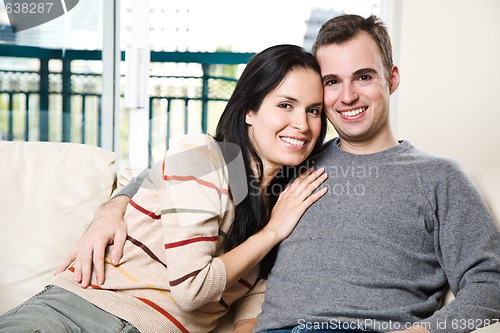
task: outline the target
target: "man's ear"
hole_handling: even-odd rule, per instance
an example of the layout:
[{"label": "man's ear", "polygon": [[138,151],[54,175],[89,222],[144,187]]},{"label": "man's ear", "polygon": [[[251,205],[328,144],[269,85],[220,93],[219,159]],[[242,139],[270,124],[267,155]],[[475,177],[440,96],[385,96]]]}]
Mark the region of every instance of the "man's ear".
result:
[{"label": "man's ear", "polygon": [[389,76],[389,84],[390,94],[391,94],[396,91],[398,87],[400,82],[400,78],[399,69],[396,65],[392,65]]}]

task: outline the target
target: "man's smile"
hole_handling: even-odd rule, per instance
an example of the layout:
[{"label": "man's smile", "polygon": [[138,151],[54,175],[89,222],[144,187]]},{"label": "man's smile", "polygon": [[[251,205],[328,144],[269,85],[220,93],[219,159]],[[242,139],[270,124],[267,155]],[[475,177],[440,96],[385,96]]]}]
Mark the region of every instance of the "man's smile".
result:
[{"label": "man's smile", "polygon": [[338,111],[342,116],[347,117],[354,117],[366,111],[367,109],[367,107],[361,107],[353,110],[343,111]]}]

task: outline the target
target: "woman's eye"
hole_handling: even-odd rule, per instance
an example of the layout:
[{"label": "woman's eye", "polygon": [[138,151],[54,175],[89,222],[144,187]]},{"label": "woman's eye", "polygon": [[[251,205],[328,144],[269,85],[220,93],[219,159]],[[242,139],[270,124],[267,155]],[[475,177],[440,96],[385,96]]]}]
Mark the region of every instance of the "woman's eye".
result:
[{"label": "woman's eye", "polygon": [[279,106],[281,108],[290,109],[292,106],[288,103],[280,103]]},{"label": "woman's eye", "polygon": [[313,114],[314,115],[318,115],[322,112],[320,111],[322,110],[316,109],[312,108],[314,109],[309,109],[308,112]]}]

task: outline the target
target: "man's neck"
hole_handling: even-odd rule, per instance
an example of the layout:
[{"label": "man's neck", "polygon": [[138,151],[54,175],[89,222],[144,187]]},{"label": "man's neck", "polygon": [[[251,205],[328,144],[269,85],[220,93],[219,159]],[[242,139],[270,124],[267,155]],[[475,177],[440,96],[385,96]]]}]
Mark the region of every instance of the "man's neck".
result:
[{"label": "man's neck", "polygon": [[344,138],[340,137],[339,148],[349,153],[359,155],[364,155],[377,153],[395,146],[399,143],[392,133],[388,133],[388,134],[370,139],[366,140],[358,141],[351,140],[348,138]]}]

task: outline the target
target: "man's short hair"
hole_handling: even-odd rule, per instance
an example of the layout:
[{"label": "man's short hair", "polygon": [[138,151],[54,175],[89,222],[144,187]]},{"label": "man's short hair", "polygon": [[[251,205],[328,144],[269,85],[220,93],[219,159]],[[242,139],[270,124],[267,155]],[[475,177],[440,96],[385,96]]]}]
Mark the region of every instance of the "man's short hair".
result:
[{"label": "man's short hair", "polygon": [[352,39],[361,32],[365,32],[369,34],[378,46],[381,53],[383,63],[388,75],[393,64],[391,40],[385,24],[377,17],[374,14],[367,18],[358,15],[344,14],[333,18],[324,23],[319,31],[312,48],[312,52],[315,57],[319,47],[334,44],[341,44],[347,42]]}]

